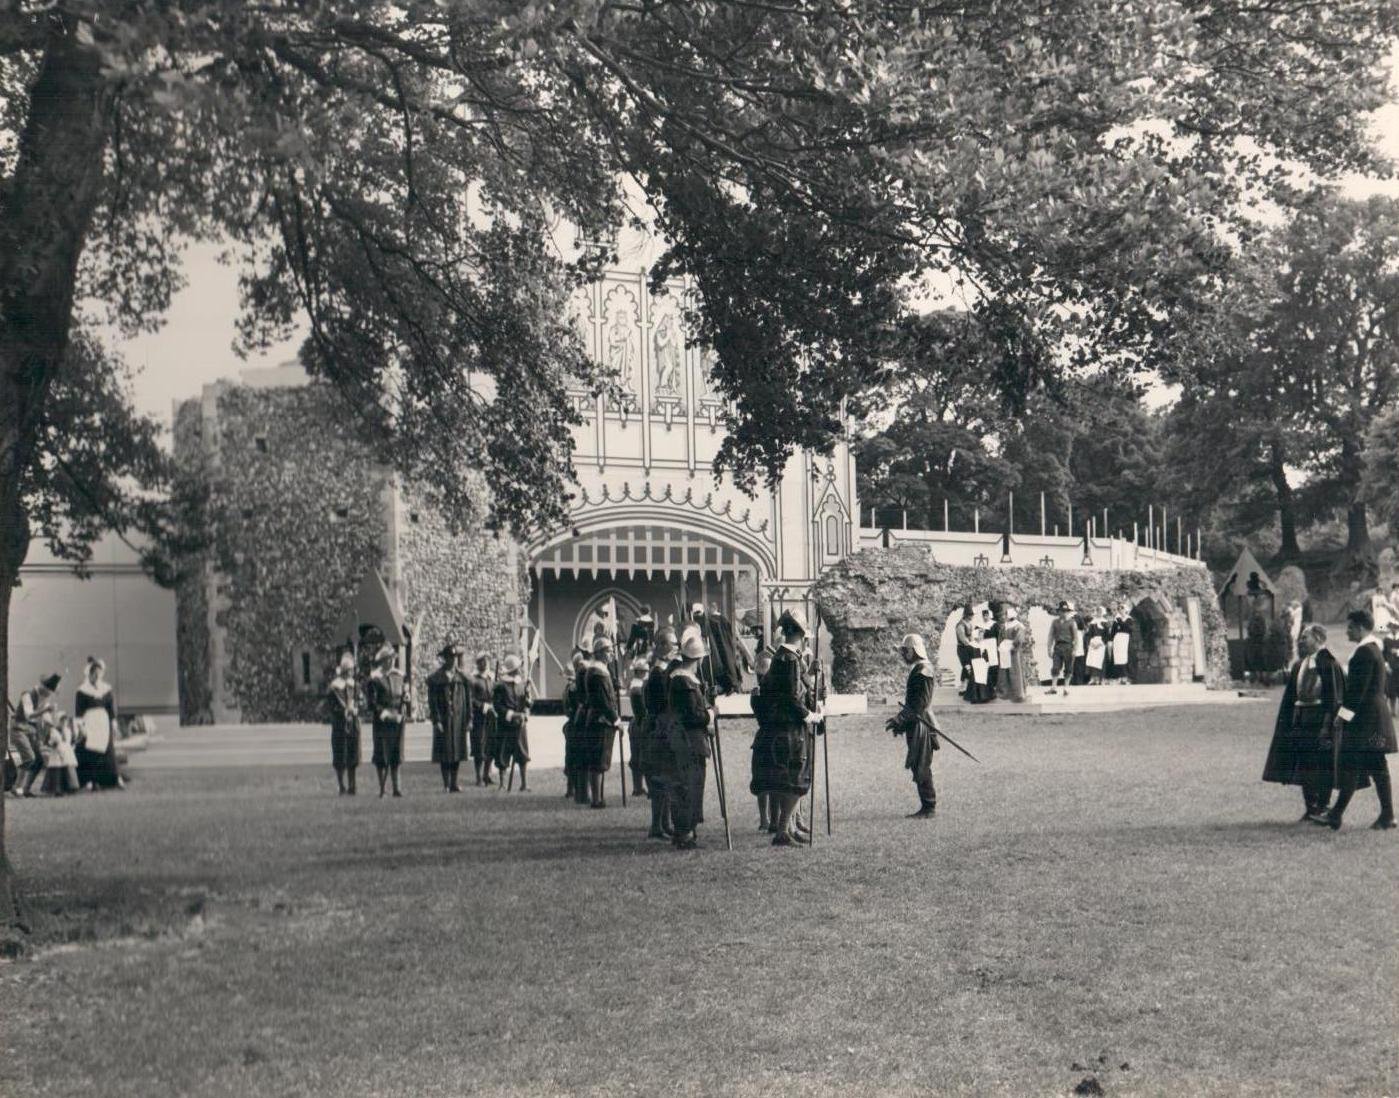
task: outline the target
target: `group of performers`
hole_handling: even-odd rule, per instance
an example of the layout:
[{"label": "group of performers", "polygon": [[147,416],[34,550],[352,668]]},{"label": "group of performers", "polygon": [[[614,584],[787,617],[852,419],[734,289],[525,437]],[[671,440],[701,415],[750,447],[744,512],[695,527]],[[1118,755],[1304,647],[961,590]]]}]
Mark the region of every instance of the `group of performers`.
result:
[{"label": "group of performers", "polygon": [[[995,618],[989,606],[978,610],[968,603],[955,628],[956,649],[961,671],[961,692],[968,703],[983,704],[1001,699],[1022,703],[1040,679],[1032,633],[1013,604],[1002,603]],[[1133,681],[1139,634],[1130,606],[1123,602],[1111,616],[1106,606],[1099,606],[1093,614],[1078,611],[1071,601],[1061,601],[1049,630],[1051,661],[1048,694],[1067,693],[1069,685],[1097,685],[1105,682],[1126,683]]]},{"label": "group of performers", "polygon": [[[432,730],[432,761],[439,765],[444,791],[460,793],[459,765],[470,754],[478,786],[502,782],[509,773],[511,788],[518,768],[521,792],[527,792],[528,720],[534,689],[523,674],[520,657],[510,653],[493,671],[489,653],[477,654],[474,673],[467,674],[464,647],[450,640],[438,653],[439,666],[427,679],[428,707]],[[378,777],[379,796],[402,797],[399,773],[403,758],[404,729],[411,716],[411,701],[394,645],[386,643],[376,651],[361,695],[353,652],[343,652],[327,693],[331,727],[332,762],[341,795],[356,794],[356,770],[361,758],[361,716],[368,716],[372,731],[372,761]]]},{"label": "group of performers", "polygon": [[1396,752],[1392,678],[1399,670],[1388,657],[1399,645],[1388,646],[1375,635],[1375,622],[1369,610],[1357,609],[1347,615],[1346,636],[1357,645],[1344,672],[1327,647],[1327,630],[1316,624],[1305,626],[1297,640],[1298,657],[1290,669],[1263,773],[1263,781],[1300,786],[1305,808],[1300,820],[1339,829],[1355,791],[1374,785],[1381,811],[1371,827],[1382,830],[1396,827],[1390,777],[1386,756]]},{"label": "group of performers", "polygon": [[[743,664],[714,651],[724,643],[710,616],[697,604],[681,634],[666,626],[652,636],[650,653],[633,655],[628,683],[632,718],[627,732],[633,793],[650,800],[649,838],[670,840],[677,850],[698,847],[709,761],[718,752],[717,696],[737,691]],[[806,645],[807,628],[800,615],[787,610],[777,623],[781,641],[774,650],[761,650],[756,662],[758,681],[750,696],[758,727],[752,745],[751,793],[758,799],[760,829],[772,833],[774,846],[807,844],[809,831],[797,808],[812,781],[812,741],[821,724],[819,674]],[[574,652],[572,677],[565,689],[565,795],[596,808],[606,808],[604,783],[623,729],[612,638],[599,634],[588,649]],[[727,811],[726,794],[720,789],[721,806]]]}]

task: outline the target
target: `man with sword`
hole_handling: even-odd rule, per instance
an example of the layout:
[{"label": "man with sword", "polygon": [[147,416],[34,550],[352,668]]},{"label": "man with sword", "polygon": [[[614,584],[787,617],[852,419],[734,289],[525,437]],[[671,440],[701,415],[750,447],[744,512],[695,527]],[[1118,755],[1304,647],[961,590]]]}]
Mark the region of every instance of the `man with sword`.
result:
[{"label": "man with sword", "polygon": [[939,740],[944,739],[955,748],[975,761],[975,756],[957,744],[941,730],[931,707],[936,675],[922,636],[910,633],[904,637],[899,647],[899,653],[909,668],[904,703],[898,714],[886,721],[886,729],[896,735],[904,735],[907,743],[905,767],[910,770],[918,792],[921,807],[908,818],[929,819],[935,815],[936,795],[932,772],[932,754],[940,748]]}]

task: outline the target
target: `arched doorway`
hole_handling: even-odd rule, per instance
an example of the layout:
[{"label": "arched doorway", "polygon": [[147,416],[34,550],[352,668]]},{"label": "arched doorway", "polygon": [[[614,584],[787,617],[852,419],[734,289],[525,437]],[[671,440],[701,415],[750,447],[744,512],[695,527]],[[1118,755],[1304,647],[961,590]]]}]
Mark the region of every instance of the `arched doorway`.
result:
[{"label": "arched doorway", "polygon": [[642,603],[631,594],[617,587],[610,587],[594,594],[580,608],[575,620],[572,635],[575,648],[585,642],[590,645],[596,632],[595,626],[599,621],[606,626],[611,615],[611,607],[615,605],[616,621],[611,622],[612,628],[604,630],[613,634],[615,644],[625,643],[632,624],[641,613]]},{"label": "arched doorway", "polygon": [[1167,654],[1172,634],[1172,608],[1158,595],[1152,594],[1138,601],[1130,613],[1136,625],[1137,639],[1136,652],[1132,659],[1135,682],[1142,684],[1158,684],[1173,681],[1169,673]]}]

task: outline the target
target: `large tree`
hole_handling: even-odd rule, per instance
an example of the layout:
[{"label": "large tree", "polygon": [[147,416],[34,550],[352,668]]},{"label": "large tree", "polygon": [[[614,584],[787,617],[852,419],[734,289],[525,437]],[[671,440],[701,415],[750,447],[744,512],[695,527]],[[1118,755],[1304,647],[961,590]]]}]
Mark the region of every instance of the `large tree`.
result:
[{"label": "large tree", "polygon": [[1013,359],[1037,369],[1000,378],[1013,398],[1076,360],[1145,365],[1197,331],[1186,319],[1219,276],[1231,209],[1268,184],[1268,157],[1300,162],[1320,175],[1375,168],[1363,115],[1384,100],[1384,66],[1399,17],[1390,0],[1240,4],[1182,0],[904,3],[722,0],[296,0],[0,0],[0,556],[0,620],[29,536],[25,476],[53,444],[39,427],[66,360],[76,302],[98,302],[128,328],[155,325],[179,281],[179,243],[190,236],[227,240],[245,267],[243,341],[252,346],[305,320],[310,369],[335,384],[385,458],[433,486],[463,522],[473,519],[454,472],[469,462],[492,478],[492,520],[519,528],[564,517],[570,468],[568,384],[602,382],[564,320],[563,297],[605,257],[566,262],[551,228],[558,216],[601,240],[626,216],[620,176],[635,178],[669,247],[656,275],[688,274],[699,288],[691,326],[717,350],[716,380],[735,406],[721,461],[744,485],[777,471],[792,446],[830,446],[844,401],[857,413],[880,369],[882,344],[930,273],[961,279],[996,329],[1043,352]]}]

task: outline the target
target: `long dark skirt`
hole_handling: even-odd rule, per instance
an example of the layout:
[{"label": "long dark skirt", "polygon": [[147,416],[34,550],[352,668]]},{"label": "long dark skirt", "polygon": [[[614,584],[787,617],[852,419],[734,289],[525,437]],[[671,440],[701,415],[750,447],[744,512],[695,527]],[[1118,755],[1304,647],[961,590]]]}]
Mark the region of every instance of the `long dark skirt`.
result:
[{"label": "long dark skirt", "polygon": [[331,726],[331,739],[332,765],[337,770],[358,766],[361,761],[361,728],[357,717],[349,720],[333,722]]},{"label": "long dark skirt", "polygon": [[810,757],[805,726],[799,724],[764,728],[759,730],[752,749],[752,773],[749,791],[755,795],[775,794],[803,796],[809,791],[811,782]]},{"label": "long dark skirt", "polygon": [[77,772],[80,786],[85,786],[89,783],[93,783],[99,788],[115,788],[119,782],[119,773],[116,749],[116,736],[112,735],[105,750],[101,752],[93,752],[81,745],[76,746]]},{"label": "long dark skirt", "polygon": [[582,772],[581,752],[582,744],[582,731],[572,719],[567,719],[563,725],[564,745],[564,770],[566,774],[572,776]]},{"label": "long dark skirt", "polygon": [[377,767],[399,766],[402,762],[404,737],[404,725],[400,722],[386,722],[375,720],[372,727],[372,764]]},{"label": "long dark skirt", "polygon": [[470,724],[464,719],[458,722],[454,722],[445,728],[433,728],[431,762],[439,764],[458,764],[467,757],[469,732]]},{"label": "long dark skirt", "polygon": [[527,764],[530,760],[528,741],[527,722],[523,720],[513,722],[497,721],[496,728],[494,763],[498,770],[505,771],[513,764]]},{"label": "long dark skirt", "polygon": [[1332,783],[1333,757],[1331,745],[1322,741],[1327,727],[1327,713],[1319,706],[1298,706],[1294,709],[1290,728],[1275,730],[1266,761],[1262,781],[1313,788],[1323,785],[1329,788]]}]

